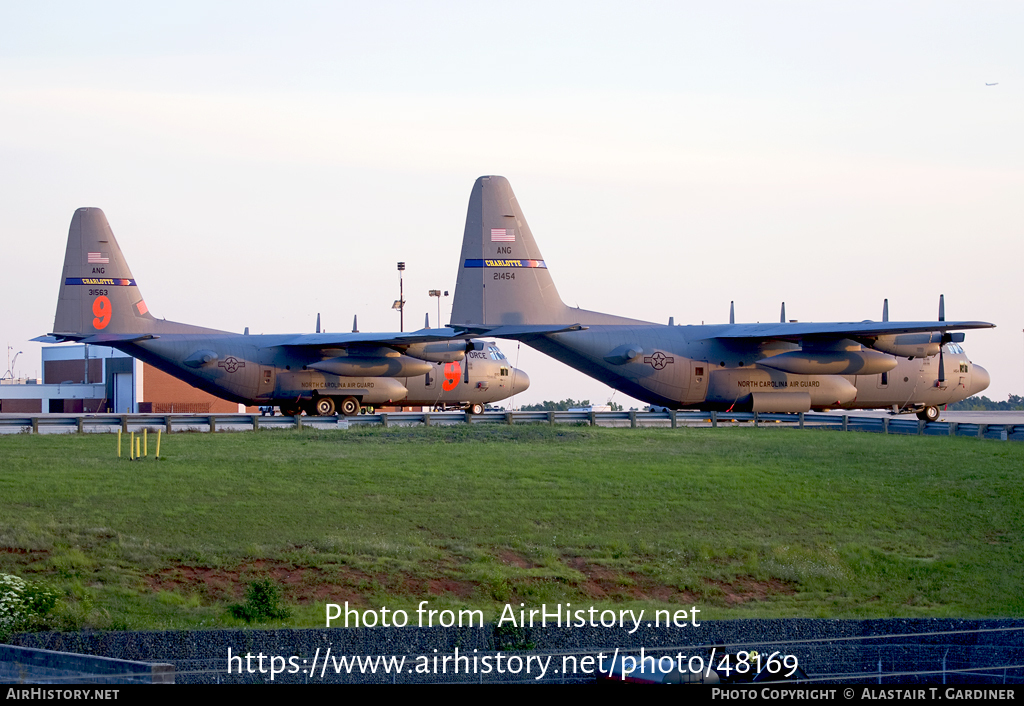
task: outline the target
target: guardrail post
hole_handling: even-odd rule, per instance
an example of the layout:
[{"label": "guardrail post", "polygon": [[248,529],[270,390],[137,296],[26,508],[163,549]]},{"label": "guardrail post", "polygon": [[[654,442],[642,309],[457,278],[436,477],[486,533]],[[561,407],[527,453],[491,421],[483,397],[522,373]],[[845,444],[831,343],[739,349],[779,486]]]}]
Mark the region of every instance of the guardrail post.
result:
[{"label": "guardrail post", "polygon": [[208,415],[209,432],[216,432],[216,421],[214,415]]},{"label": "guardrail post", "polygon": [[423,416],[423,424],[426,428],[430,426],[430,414],[428,413],[424,413]]},{"label": "guardrail post", "polygon": [[957,430],[957,422],[949,421],[951,422],[947,422],[950,436],[956,436]]},{"label": "guardrail post", "polygon": [[676,410],[671,410],[669,411],[671,423],[671,428],[673,429],[677,428],[677,414]]},{"label": "guardrail post", "polygon": [[80,434],[84,432],[83,426],[84,418],[83,416],[79,416],[77,420],[77,432]]},{"label": "guardrail post", "polygon": [[589,422],[591,427],[596,426],[596,421],[595,412],[591,411],[589,413]]},{"label": "guardrail post", "polygon": [[717,411],[711,411],[711,423],[713,428],[717,428],[718,424],[718,422]]},{"label": "guardrail post", "polygon": [[804,428],[804,413],[800,412],[798,416],[799,424],[799,428],[802,429]]},{"label": "guardrail post", "polygon": [[889,421],[888,417],[882,417],[882,434],[889,434]]},{"label": "guardrail post", "polygon": [[548,411],[548,421],[549,425],[554,425],[555,423],[555,415],[554,411]]},{"label": "guardrail post", "polygon": [[630,424],[631,428],[636,428],[636,410],[632,408],[629,413]]},{"label": "guardrail post", "polygon": [[294,416],[297,431],[302,429],[301,410],[294,415]]},{"label": "guardrail post", "polygon": [[1007,441],[1013,432],[1013,425],[1007,425],[1003,426],[1000,434],[1000,440]]},{"label": "guardrail post", "polygon": [[126,433],[128,432],[128,415],[121,415],[121,427],[123,432]]},{"label": "guardrail post", "polygon": [[923,435],[926,425],[927,422],[923,420],[919,420],[918,423],[918,435]]},{"label": "guardrail post", "polygon": [[[380,413],[379,417],[380,416],[382,427],[387,428],[389,423],[388,420],[388,413]],[[467,417],[468,419],[468,412]]]},{"label": "guardrail post", "polygon": [[759,413],[756,411],[754,411],[753,416],[754,427],[757,428],[759,425]]},{"label": "guardrail post", "polygon": [[505,414],[505,418],[506,424],[511,425],[513,424],[513,416],[512,412],[506,412]]},{"label": "guardrail post", "polygon": [[32,434],[38,434],[38,425],[39,421],[38,417],[31,417]]},{"label": "guardrail post", "polygon": [[252,414],[252,421],[253,431],[258,431],[259,427],[259,414]]},{"label": "guardrail post", "polygon": [[842,431],[844,432],[848,431],[848,416],[850,416],[845,414],[843,415],[842,416]]},{"label": "guardrail post", "polygon": [[172,415],[169,414],[165,416],[165,430],[167,434],[171,433],[172,429]]},{"label": "guardrail post", "polygon": [[978,438],[984,438],[988,425],[986,424],[978,424],[978,430],[977,434]]}]

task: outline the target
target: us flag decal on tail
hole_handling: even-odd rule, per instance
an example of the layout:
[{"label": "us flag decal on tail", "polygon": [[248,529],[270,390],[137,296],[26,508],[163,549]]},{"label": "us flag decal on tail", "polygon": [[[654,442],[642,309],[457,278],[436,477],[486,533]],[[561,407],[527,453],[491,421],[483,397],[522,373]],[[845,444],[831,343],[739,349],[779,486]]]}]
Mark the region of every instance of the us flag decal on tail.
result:
[{"label": "us flag decal on tail", "polygon": [[515,242],[515,236],[514,229],[508,228],[492,228],[490,232],[491,234],[491,242]]}]

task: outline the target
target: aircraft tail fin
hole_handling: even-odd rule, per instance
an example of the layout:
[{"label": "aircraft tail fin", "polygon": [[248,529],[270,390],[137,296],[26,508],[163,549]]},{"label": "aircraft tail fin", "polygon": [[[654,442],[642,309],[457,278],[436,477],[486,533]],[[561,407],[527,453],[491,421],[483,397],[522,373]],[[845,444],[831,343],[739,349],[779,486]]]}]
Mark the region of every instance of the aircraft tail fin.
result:
[{"label": "aircraft tail fin", "polygon": [[53,332],[57,338],[78,339],[99,334],[142,334],[209,331],[201,328],[155,319],[150,313],[102,210],[95,208],[80,208],[75,212],[70,226]]},{"label": "aircraft tail fin", "polygon": [[494,325],[549,325],[626,323],[634,321],[566,306],[558,294],[546,264],[507,179],[500,176],[484,176],[476,180],[470,197],[451,319],[453,327],[469,324]]}]

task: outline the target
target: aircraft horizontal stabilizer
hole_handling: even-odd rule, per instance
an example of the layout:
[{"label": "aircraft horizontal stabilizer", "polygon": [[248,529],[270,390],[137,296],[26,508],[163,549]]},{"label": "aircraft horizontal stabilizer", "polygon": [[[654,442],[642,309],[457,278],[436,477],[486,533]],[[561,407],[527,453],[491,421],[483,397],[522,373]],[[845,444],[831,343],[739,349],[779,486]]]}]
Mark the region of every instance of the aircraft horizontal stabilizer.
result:
[{"label": "aircraft horizontal stabilizer", "polygon": [[535,325],[514,325],[502,326],[470,325],[456,325],[455,329],[468,331],[476,334],[508,339],[526,339],[551,334],[585,330],[589,327],[578,324],[553,326]]},{"label": "aircraft horizontal stabilizer", "polygon": [[453,339],[468,339],[471,334],[456,331],[450,328],[434,328],[405,333],[336,333],[302,334],[280,344],[286,346],[298,346],[320,348],[335,346],[343,347],[354,344],[363,343],[390,346],[401,346],[414,344],[447,341]]}]

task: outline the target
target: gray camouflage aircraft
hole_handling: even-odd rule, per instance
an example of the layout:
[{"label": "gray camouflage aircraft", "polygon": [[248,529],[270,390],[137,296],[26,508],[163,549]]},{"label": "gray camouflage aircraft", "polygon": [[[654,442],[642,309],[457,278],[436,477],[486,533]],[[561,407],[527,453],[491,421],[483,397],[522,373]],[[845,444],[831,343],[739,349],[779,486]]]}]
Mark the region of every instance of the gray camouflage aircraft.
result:
[{"label": "gray camouflage aircraft", "polygon": [[80,208],[71,221],[53,332],[46,340],[76,341],[116,348],[190,384],[225,399],[249,405],[279,405],[284,414],[334,415],[336,409],[346,415],[359,414],[362,405],[383,404],[461,406],[476,414],[483,411],[484,404],[504,399],[529,388],[529,377],[522,371],[511,367],[496,345],[459,335],[451,329],[427,329],[406,333],[335,333],[254,335],[233,333],[157,319],[151,315],[102,211],[96,208]]},{"label": "gray camouflage aircraft", "polygon": [[991,378],[985,369],[972,363],[958,344],[965,336],[953,330],[993,327],[988,322],[944,321],[940,299],[940,321],[910,322],[883,322],[829,323],[786,322],[784,311],[779,324],[662,325],[569,307],[563,303],[507,179],[489,175],[476,180],[470,199],[450,325],[456,330],[520,341],[639,400],[675,409],[793,412],[828,409],[889,408],[895,412],[917,412],[920,419],[937,420],[940,405],[961,400],[987,389]]}]

